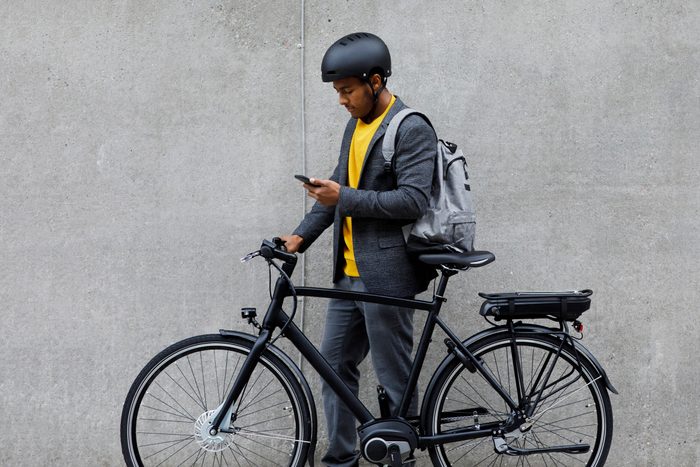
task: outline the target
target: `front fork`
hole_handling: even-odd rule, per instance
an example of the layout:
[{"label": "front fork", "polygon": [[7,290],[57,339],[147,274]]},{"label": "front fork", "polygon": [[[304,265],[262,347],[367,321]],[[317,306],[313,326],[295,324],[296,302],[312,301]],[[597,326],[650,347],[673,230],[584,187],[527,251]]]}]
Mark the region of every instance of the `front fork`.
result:
[{"label": "front fork", "polygon": [[236,379],[224,402],[216,409],[209,431],[210,436],[215,436],[219,431],[227,433],[232,433],[231,425],[234,415],[234,402],[239,399],[252,374],[268,344],[272,331],[268,329],[262,329],[250,352],[246,358]]},{"label": "front fork", "polygon": [[[252,374],[269,342],[273,331],[278,324],[279,314],[284,297],[288,295],[289,288],[286,281],[280,276],[275,285],[275,290],[262,326],[258,326],[254,309],[244,308],[241,315],[256,327],[260,328],[260,333],[244,362],[236,379],[224,402],[216,410],[209,431],[210,435],[214,436],[220,431],[228,433],[232,432],[230,427],[232,419],[235,415],[233,409],[234,402],[239,399]],[[294,266],[288,271],[284,264],[285,272],[291,273]]]}]

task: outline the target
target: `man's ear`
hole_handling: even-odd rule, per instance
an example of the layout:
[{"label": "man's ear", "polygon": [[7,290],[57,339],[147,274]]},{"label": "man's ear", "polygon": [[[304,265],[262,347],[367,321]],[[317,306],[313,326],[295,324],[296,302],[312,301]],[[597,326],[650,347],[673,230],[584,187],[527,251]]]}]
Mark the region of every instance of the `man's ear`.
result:
[{"label": "man's ear", "polygon": [[370,81],[372,89],[375,92],[382,88],[382,79],[381,77],[377,72],[370,77]]}]

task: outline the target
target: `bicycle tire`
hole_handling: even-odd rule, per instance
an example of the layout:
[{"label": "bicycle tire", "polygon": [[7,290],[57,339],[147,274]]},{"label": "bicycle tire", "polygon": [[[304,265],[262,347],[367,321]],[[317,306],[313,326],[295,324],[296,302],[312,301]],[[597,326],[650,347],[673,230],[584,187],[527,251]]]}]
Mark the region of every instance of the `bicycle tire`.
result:
[{"label": "bicycle tire", "polygon": [[291,369],[268,349],[264,351],[241,397],[235,402],[236,414],[233,434],[220,433],[218,438],[211,438],[202,428],[211,414],[223,401],[253,343],[251,339],[234,336],[225,336],[211,334],[189,338],[172,345],[155,356],[138,375],[131,387],[123,407],[121,422],[122,451],[127,465],[140,467],[177,465],[302,466],[306,461],[311,443],[313,426],[310,409],[301,386]]},{"label": "bicycle tire", "polygon": [[[543,377],[553,367],[549,381],[553,385],[542,390],[541,400],[531,417],[534,423],[529,431],[508,439],[509,445],[523,449],[543,448],[557,446],[586,444],[591,447],[587,453],[578,454],[555,452],[515,456],[497,453],[491,436],[430,447],[429,451],[433,465],[443,467],[469,465],[500,466],[579,466],[600,467],[604,465],[612,439],[613,423],[611,403],[601,375],[588,360],[580,358],[580,366],[571,345],[564,345],[558,359],[554,358],[562,342],[559,338],[543,334],[529,333],[517,335],[516,340],[526,395],[535,396],[535,387],[544,388]],[[424,412],[425,430],[429,436],[460,430],[474,430],[487,424],[501,422],[510,415],[510,409],[502,398],[479,372],[471,373],[458,358],[451,356],[446,358],[433,377],[426,400],[427,408]],[[518,402],[509,334],[498,333],[485,336],[468,345],[469,350],[481,360],[512,398]]]}]

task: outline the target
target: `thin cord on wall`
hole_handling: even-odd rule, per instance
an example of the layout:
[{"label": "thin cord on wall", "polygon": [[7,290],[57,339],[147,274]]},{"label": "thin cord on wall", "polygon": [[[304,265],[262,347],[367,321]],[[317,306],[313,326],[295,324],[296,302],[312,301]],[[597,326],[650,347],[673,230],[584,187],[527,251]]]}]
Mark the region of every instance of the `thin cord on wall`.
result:
[{"label": "thin cord on wall", "polygon": [[[300,110],[301,114],[300,118],[301,126],[301,173],[306,175],[306,137],[305,114],[305,87],[304,83],[305,51],[305,36],[304,32],[305,26],[304,20],[305,6],[305,0],[301,0],[300,35],[300,42],[298,46],[300,53]],[[306,307],[306,301],[304,297],[300,297],[299,328],[304,332],[304,322]],[[305,286],[306,266],[306,256],[302,254],[301,263],[301,285]],[[302,217],[306,214],[307,204],[306,190],[301,190],[302,196]],[[298,365],[301,369],[303,364],[303,359],[300,353]]]}]

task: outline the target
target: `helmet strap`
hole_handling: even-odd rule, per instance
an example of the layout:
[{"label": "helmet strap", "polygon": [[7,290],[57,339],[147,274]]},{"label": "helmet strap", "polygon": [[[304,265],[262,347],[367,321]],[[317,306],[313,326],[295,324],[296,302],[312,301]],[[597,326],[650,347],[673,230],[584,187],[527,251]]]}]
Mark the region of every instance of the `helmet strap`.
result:
[{"label": "helmet strap", "polygon": [[373,92],[374,99],[375,103],[377,102],[381,93],[385,88],[383,84],[376,92]]},{"label": "helmet strap", "polygon": [[370,76],[369,77],[365,79],[366,83],[370,86],[371,91],[373,94],[375,105],[378,100],[379,96],[381,93],[385,88],[386,78],[382,77],[382,81],[380,86],[378,90],[376,91],[373,89]]},{"label": "helmet strap", "polygon": [[382,79],[382,83],[378,90],[374,92],[371,82],[369,78],[368,79],[367,77],[366,82],[370,87],[370,89],[373,95],[373,104],[369,114],[373,114],[375,110],[378,103],[379,97],[379,96],[384,89],[385,89],[385,85],[384,78]]}]

